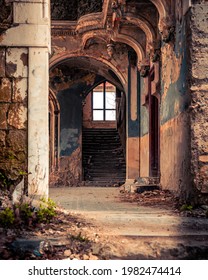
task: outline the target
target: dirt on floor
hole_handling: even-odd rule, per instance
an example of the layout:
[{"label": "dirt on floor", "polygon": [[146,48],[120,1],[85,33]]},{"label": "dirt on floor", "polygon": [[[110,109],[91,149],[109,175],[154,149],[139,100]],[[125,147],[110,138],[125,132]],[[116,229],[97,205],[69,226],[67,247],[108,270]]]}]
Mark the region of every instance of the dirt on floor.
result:
[{"label": "dirt on floor", "polygon": [[[45,259],[58,260],[65,259],[72,260],[76,259],[80,260],[119,259],[189,259],[187,258],[202,259],[207,258],[207,246],[203,247],[200,242],[199,247],[195,246],[190,248],[189,244],[191,240],[183,240],[172,238],[160,237],[149,240],[148,238],[129,238],[122,236],[105,235],[105,229],[97,226],[86,220],[84,216],[72,214],[64,209],[57,208],[55,217],[48,223],[42,223],[34,225],[21,225],[8,228],[0,227],[0,260],[28,259],[45,260]],[[120,201],[127,201],[130,203],[138,203],[139,205],[154,206],[155,202],[166,209],[172,209],[179,215],[193,215],[201,217],[206,217],[206,209],[191,209],[188,205],[184,206],[184,210],[178,208],[178,200],[169,192],[164,191],[144,192],[140,194],[134,193],[127,193],[120,191]],[[0,200],[9,205],[9,199],[1,195]]]},{"label": "dirt on floor", "polygon": [[191,205],[185,204],[181,204],[178,197],[173,193],[167,190],[161,190],[145,191],[140,193],[134,192],[126,192],[122,190],[120,192],[120,197],[121,201],[125,201],[131,203],[136,203],[140,206],[147,206],[152,207],[159,206],[163,208],[164,209],[171,210],[175,213],[181,216],[199,217],[208,218],[208,206],[206,205],[199,205],[195,207]]}]

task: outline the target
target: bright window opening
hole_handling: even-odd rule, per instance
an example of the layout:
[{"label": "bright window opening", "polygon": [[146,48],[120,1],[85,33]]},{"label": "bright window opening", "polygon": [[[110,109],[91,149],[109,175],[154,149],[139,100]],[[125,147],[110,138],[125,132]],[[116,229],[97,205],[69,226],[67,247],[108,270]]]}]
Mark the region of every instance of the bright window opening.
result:
[{"label": "bright window opening", "polygon": [[93,121],[115,121],[116,119],[116,87],[108,82],[104,82],[95,88],[94,89],[92,93],[93,114]]}]

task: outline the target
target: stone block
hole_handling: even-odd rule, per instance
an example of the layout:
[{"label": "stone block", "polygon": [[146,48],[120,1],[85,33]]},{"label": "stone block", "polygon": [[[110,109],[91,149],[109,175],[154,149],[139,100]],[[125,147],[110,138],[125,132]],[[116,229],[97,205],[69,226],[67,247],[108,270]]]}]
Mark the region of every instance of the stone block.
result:
[{"label": "stone block", "polygon": [[24,102],[26,100],[27,96],[27,92],[28,88],[27,83],[27,78],[23,78],[21,79],[14,79],[13,82],[13,92],[12,101],[15,102]]},{"label": "stone block", "polygon": [[45,47],[49,50],[51,46],[50,41],[51,43],[50,31],[49,22],[48,25],[25,24],[20,24],[14,27],[7,30],[2,36],[1,40],[0,45],[5,46],[15,47],[19,47],[22,49],[23,46],[28,47]]},{"label": "stone block", "polygon": [[7,129],[7,118],[8,104],[0,104],[0,129]]},{"label": "stone block", "polygon": [[0,78],[0,102],[11,102],[11,83],[9,79],[5,78]]},{"label": "stone block", "polygon": [[14,5],[14,23],[40,24],[45,24],[48,22],[48,18],[45,18],[43,14],[44,9],[43,4],[42,2],[37,3],[35,0],[36,3],[23,3],[15,2]]},{"label": "stone block", "polygon": [[201,155],[203,156],[199,156],[199,161],[201,162],[208,163],[208,155]]},{"label": "stone block", "polygon": [[8,124],[13,127],[19,129],[24,129],[26,128],[27,116],[27,109],[24,105],[20,104],[11,104],[8,111]]},{"label": "stone block", "polygon": [[0,131],[0,147],[2,147],[0,148],[5,147],[6,143],[6,132],[1,130]]},{"label": "stone block", "polygon": [[5,49],[4,48],[0,48],[0,77],[5,77]]},{"label": "stone block", "polygon": [[27,48],[8,48],[6,54],[6,75],[9,77],[21,78],[29,76],[28,75],[28,52]]},{"label": "stone block", "polygon": [[7,142],[7,146],[12,148],[15,152],[26,151],[26,143],[27,145],[26,138],[26,132],[23,130],[10,130],[7,136],[6,141]]}]

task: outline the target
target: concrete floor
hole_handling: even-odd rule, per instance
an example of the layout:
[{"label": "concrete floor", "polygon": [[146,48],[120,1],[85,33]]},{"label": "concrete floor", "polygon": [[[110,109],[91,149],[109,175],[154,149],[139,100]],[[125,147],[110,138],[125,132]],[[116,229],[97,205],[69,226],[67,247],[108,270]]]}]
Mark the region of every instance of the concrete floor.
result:
[{"label": "concrete floor", "polygon": [[59,205],[73,213],[79,213],[85,217],[89,221],[97,225],[102,226],[105,230],[104,234],[113,235],[117,235],[133,237],[165,237],[200,236],[208,240],[208,219],[188,217],[181,217],[172,211],[160,208],[155,205],[155,207],[149,207],[139,206],[135,203],[124,202],[120,201],[119,197],[120,193],[118,188],[81,187],[75,188],[50,188],[50,197]]}]

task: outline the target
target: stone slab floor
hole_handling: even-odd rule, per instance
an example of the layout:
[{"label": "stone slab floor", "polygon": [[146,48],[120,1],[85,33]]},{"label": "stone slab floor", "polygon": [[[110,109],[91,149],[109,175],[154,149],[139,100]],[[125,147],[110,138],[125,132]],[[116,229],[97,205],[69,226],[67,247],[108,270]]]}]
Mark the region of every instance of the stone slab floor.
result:
[{"label": "stone slab floor", "polygon": [[50,196],[56,203],[70,212],[79,213],[88,219],[92,220],[94,223],[99,224],[105,227],[106,233],[111,234],[130,236],[165,236],[198,235],[206,235],[208,232],[208,219],[188,217],[180,217],[172,210],[168,210],[157,206],[153,207],[140,206],[136,203],[122,202],[119,197],[120,193],[118,188],[80,187],[75,188],[50,188]]},{"label": "stone slab floor", "polygon": [[74,214],[78,214],[84,218],[89,223],[102,228],[101,234],[111,237],[115,240],[117,239],[119,244],[115,245],[113,251],[113,258],[123,259],[124,254],[129,259],[147,259],[151,255],[158,255],[160,259],[208,259],[208,219],[202,218],[186,217],[182,217],[172,210],[164,209],[156,205],[153,207],[140,206],[136,203],[125,202],[120,199],[120,192],[118,188],[84,187],[79,187],[75,188],[50,188],[50,197],[60,206]]}]

